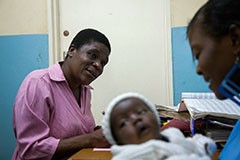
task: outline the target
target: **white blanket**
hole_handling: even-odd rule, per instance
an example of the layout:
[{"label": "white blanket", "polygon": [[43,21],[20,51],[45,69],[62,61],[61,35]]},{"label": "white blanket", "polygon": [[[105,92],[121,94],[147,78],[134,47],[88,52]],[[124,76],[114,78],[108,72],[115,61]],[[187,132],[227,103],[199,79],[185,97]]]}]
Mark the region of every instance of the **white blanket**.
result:
[{"label": "white blanket", "polygon": [[213,140],[207,137],[197,134],[191,138],[185,138],[181,131],[175,128],[170,128],[161,132],[164,136],[168,137],[170,142],[160,141],[162,140],[151,140],[141,144],[136,145],[132,144],[126,145],[112,145],[111,150],[113,156],[112,160],[210,160],[212,155],[216,150],[216,145]]}]

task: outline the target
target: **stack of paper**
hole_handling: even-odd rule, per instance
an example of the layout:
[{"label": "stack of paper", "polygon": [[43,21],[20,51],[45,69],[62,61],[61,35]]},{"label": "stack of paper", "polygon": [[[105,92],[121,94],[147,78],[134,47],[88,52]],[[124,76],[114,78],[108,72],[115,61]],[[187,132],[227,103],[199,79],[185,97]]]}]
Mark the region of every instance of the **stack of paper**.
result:
[{"label": "stack of paper", "polygon": [[220,100],[215,97],[213,93],[183,93],[182,96],[182,101],[179,105],[178,110],[188,110],[190,114],[192,119],[204,118],[205,116],[209,115],[219,117],[223,117],[233,119],[239,119],[240,117],[240,106],[239,106],[230,100],[229,99],[225,100]]}]

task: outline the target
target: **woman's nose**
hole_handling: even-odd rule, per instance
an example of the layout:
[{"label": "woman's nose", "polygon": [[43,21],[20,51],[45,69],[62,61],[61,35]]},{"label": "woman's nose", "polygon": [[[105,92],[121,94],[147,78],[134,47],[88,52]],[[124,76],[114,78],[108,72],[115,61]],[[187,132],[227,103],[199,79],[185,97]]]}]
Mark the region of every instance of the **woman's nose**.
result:
[{"label": "woman's nose", "polygon": [[93,62],[93,66],[98,70],[102,70],[102,67],[101,62],[96,60],[96,61]]}]

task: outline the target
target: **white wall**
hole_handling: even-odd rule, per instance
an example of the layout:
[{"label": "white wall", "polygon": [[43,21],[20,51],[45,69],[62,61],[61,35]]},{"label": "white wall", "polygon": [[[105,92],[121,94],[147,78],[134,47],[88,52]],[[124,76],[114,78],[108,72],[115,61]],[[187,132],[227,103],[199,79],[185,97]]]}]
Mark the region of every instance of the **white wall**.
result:
[{"label": "white wall", "polygon": [[0,35],[7,35],[26,34],[47,34],[48,30],[47,23],[47,0],[0,0],[0,18],[1,22],[0,29]]},{"label": "white wall", "polygon": [[207,0],[171,0],[171,23],[172,27],[178,27],[187,26],[188,23],[195,13]]}]

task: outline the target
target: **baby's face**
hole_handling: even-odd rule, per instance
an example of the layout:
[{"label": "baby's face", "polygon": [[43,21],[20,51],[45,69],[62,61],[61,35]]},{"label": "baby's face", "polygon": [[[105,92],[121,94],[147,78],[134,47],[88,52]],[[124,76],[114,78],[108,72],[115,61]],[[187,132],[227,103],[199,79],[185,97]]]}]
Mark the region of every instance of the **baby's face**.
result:
[{"label": "baby's face", "polygon": [[151,110],[147,107],[145,103],[140,100],[136,98],[128,98],[121,101],[117,104],[112,111],[111,116],[111,127],[114,138],[116,140],[117,144],[123,145],[124,144],[139,144],[151,139],[155,139],[158,137],[159,133],[159,126],[157,121]]}]

